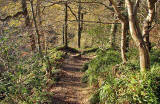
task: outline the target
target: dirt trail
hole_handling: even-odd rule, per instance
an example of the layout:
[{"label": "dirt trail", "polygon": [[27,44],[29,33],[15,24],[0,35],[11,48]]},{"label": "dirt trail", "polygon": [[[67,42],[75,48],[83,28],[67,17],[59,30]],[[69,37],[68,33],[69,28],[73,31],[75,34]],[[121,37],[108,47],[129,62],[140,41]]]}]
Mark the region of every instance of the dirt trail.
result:
[{"label": "dirt trail", "polygon": [[82,77],[84,73],[80,71],[84,63],[90,59],[86,58],[84,57],[86,56],[76,57],[72,55],[70,55],[66,57],[62,66],[62,73],[63,73],[59,82],[54,85],[51,90],[54,94],[54,99],[53,97],[54,103],[52,104],[88,104],[88,101],[87,103],[89,96],[89,89],[86,84],[82,83],[81,80]]}]

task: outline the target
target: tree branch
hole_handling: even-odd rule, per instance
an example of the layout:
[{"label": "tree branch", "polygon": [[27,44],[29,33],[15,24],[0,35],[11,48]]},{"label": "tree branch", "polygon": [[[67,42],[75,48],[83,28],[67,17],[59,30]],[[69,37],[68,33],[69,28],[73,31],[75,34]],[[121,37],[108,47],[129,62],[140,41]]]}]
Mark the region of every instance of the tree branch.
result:
[{"label": "tree branch", "polygon": [[63,4],[67,1],[57,1],[55,2],[49,2],[52,3],[52,4],[45,6],[42,7],[49,7],[54,5],[63,3]]},{"label": "tree branch", "polygon": [[69,9],[76,19],[77,20],[78,20],[76,15],[72,10],[70,6],[68,6]]},{"label": "tree branch", "polygon": [[112,11],[114,10],[110,7],[101,2],[77,2],[77,3],[90,4],[99,4],[104,6],[106,6],[104,7],[108,9]]},{"label": "tree branch", "polygon": [[121,12],[118,7],[116,3],[112,0],[108,0],[112,3],[112,6],[115,12],[118,16],[118,18],[119,18],[121,22],[125,22],[125,18],[121,13]]},{"label": "tree branch", "polygon": [[[110,22],[106,22],[96,21],[90,21],[80,20],[81,22],[88,23],[95,23],[108,24],[121,24],[117,22],[118,23],[112,22],[114,23]],[[70,22],[77,22],[77,20],[67,20]]]},{"label": "tree branch", "polygon": [[0,18],[0,21],[5,22],[3,21],[7,21],[11,19],[19,17],[20,15],[24,15],[24,12],[22,11],[18,12],[16,14],[12,15],[10,15],[4,18]]}]

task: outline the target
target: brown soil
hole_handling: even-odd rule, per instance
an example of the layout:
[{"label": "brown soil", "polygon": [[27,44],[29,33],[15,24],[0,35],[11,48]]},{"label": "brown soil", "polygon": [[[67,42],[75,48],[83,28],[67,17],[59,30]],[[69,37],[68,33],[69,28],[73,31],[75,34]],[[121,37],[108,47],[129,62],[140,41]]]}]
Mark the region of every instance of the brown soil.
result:
[{"label": "brown soil", "polygon": [[84,73],[80,71],[84,63],[90,59],[83,56],[76,56],[70,55],[68,56],[67,56],[63,63],[61,70],[62,71],[61,74],[62,74],[59,82],[58,82],[52,87],[51,92],[53,92],[54,95],[53,100],[53,104],[88,104],[88,101],[90,89],[86,86],[88,85],[83,83],[82,84],[81,79]]}]

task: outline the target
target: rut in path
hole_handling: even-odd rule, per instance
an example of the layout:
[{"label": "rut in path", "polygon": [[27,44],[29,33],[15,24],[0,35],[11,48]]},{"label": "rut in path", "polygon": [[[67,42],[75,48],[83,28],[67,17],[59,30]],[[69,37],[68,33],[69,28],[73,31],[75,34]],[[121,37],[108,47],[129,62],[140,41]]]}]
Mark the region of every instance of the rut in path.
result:
[{"label": "rut in path", "polygon": [[54,85],[51,90],[51,93],[52,91],[54,95],[53,100],[53,104],[88,104],[88,100],[89,96],[88,97],[89,87],[88,89],[87,84],[82,83],[81,80],[82,77],[84,73],[80,71],[84,63],[90,59],[84,57],[84,56],[79,57],[75,57],[71,55],[69,55],[64,61],[61,69],[63,74],[62,75],[59,82]]}]

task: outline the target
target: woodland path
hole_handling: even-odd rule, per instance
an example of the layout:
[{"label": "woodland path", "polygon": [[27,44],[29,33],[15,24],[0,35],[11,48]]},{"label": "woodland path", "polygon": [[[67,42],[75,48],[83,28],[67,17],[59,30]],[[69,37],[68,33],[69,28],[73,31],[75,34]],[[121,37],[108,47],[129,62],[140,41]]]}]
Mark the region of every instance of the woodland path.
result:
[{"label": "woodland path", "polygon": [[84,73],[85,72],[81,72],[81,68],[82,68],[84,63],[90,59],[85,57],[87,56],[74,56],[74,54],[71,55],[67,55],[67,56],[64,61],[62,65],[61,71],[62,75],[61,76],[60,81],[59,81],[52,87],[51,91],[54,94],[53,101],[54,99],[53,104],[88,104],[88,102],[89,94],[88,94],[90,90],[87,86],[87,84],[81,82],[81,79]]}]

